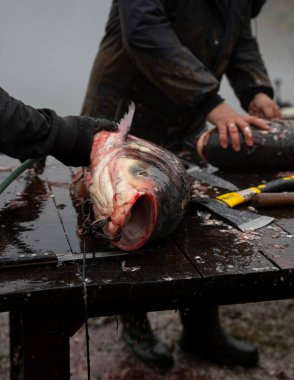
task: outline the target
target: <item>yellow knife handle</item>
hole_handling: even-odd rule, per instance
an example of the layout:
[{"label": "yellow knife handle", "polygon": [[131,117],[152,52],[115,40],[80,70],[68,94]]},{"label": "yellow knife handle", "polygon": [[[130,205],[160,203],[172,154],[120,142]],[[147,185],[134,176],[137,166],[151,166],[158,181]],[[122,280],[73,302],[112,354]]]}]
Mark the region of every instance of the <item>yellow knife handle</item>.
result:
[{"label": "yellow knife handle", "polygon": [[261,192],[261,190],[257,187],[252,187],[247,189],[241,190],[237,192],[233,192],[220,195],[215,199],[225,204],[230,207],[234,207],[240,204],[250,201],[254,195]]},{"label": "yellow knife handle", "polygon": [[234,192],[223,194],[215,198],[218,201],[230,207],[234,207],[240,204],[250,201],[254,195],[259,194],[257,193],[278,192],[294,189],[294,175],[290,175],[292,176],[287,176],[282,178],[278,178],[274,180],[259,185],[255,187],[251,187],[246,189]]}]

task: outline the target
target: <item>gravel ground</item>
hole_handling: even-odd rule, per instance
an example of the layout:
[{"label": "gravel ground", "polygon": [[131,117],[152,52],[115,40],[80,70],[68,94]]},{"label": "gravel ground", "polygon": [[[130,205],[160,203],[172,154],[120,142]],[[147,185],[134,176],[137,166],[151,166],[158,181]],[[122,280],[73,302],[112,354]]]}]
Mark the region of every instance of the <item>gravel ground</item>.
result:
[{"label": "gravel ground", "polygon": [[[173,369],[163,374],[156,372],[137,362],[132,356],[129,350],[120,340],[120,325],[117,329],[117,321],[113,318],[96,319],[91,321],[91,373],[93,379],[109,380],[253,380],[294,379],[294,301],[288,300],[253,304],[226,306],[221,308],[223,326],[234,335],[254,344],[259,348],[260,356],[260,362],[258,368],[248,370],[239,367],[232,369],[213,365],[196,357],[184,355],[176,345],[181,331],[178,314],[173,311],[154,313],[149,314],[153,326],[156,332],[169,346],[174,351],[175,365]],[[85,355],[83,346],[85,333],[82,328],[72,340],[72,380],[87,380],[85,373],[78,354],[83,355],[83,364]]]},{"label": "gravel ground", "polygon": [[[173,369],[165,373],[156,372],[135,360],[128,349],[120,339],[120,326],[115,318],[109,317],[89,320],[91,363],[91,380],[218,380],[281,380],[285,379],[294,380],[294,300],[286,300],[253,304],[226,306],[221,308],[223,326],[234,335],[254,344],[259,348],[260,358],[259,366],[255,369],[229,368],[213,365],[196,357],[184,355],[178,347],[177,343],[181,330],[178,314],[173,311],[150,313],[149,316],[154,329],[161,339],[167,343],[174,353],[175,365]],[[72,380],[87,380],[85,344],[85,331],[82,327],[71,340],[71,362]],[[8,339],[8,314],[4,313],[0,315],[0,380],[9,380]]]}]

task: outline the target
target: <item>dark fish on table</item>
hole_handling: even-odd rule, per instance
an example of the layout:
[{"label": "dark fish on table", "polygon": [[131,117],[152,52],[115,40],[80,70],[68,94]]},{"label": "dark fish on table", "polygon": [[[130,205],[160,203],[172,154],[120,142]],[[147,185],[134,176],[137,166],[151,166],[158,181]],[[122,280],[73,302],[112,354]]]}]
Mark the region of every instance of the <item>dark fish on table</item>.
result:
[{"label": "dark fish on table", "polygon": [[261,170],[267,171],[276,170],[294,170],[294,119],[279,119],[281,120],[267,121],[267,124],[271,126],[271,131],[264,131],[252,127],[254,139],[254,145],[250,147],[246,145],[242,134],[240,132],[241,150],[238,152],[234,151],[230,145],[226,150],[220,146],[218,132],[216,129],[206,132],[198,139],[197,146],[198,153],[203,160],[223,170],[244,170],[248,171]]},{"label": "dark fish on table", "polygon": [[128,134],[130,129],[135,108],[132,103],[128,112],[120,122],[118,126],[118,131],[114,132],[102,131],[95,136],[91,154],[91,166],[86,177],[86,184],[92,201],[95,218],[93,225],[101,228],[112,244],[123,250],[130,251],[136,250],[152,240],[166,236],[171,233],[182,219],[189,201],[190,186],[185,169],[180,160],[172,153],[150,142]]}]

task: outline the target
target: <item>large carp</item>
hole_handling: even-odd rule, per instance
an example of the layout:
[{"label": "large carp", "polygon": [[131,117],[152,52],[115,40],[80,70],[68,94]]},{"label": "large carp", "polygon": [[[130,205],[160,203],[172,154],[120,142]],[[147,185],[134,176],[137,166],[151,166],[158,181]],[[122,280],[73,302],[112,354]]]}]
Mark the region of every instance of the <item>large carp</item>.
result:
[{"label": "large carp", "polygon": [[101,131],[94,138],[91,155],[91,164],[90,171],[86,178],[86,184],[92,201],[95,218],[94,226],[101,227],[106,235],[115,246],[127,251],[136,250],[155,238],[167,236],[174,230],[182,218],[189,200],[190,189],[185,169],[179,159],[172,153],[148,141],[128,135],[134,114],[135,106],[131,104],[128,112],[118,124],[118,130],[115,132]]},{"label": "large carp", "polygon": [[239,152],[233,151],[231,144],[225,149],[220,146],[218,133],[217,129],[206,132],[198,139],[197,146],[198,153],[203,160],[224,170],[243,170],[250,171],[261,170],[265,171],[278,170],[294,170],[294,119],[282,119],[280,120],[267,121],[267,124],[271,127],[271,131],[264,131],[252,127],[254,142],[253,146],[246,145],[242,134],[240,134],[241,148]]}]

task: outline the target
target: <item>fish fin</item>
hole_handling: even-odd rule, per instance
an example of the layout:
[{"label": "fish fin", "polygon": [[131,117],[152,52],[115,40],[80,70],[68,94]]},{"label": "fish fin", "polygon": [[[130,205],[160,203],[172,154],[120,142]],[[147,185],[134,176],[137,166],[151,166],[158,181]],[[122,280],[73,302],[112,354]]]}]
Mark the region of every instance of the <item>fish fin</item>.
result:
[{"label": "fish fin", "polygon": [[135,106],[134,102],[129,103],[129,107],[128,111],[119,122],[118,127],[119,131],[122,133],[123,139],[124,140],[125,140],[128,134],[131,127],[132,122],[135,110]]},{"label": "fish fin", "polygon": [[121,235],[120,233],[112,237],[109,236],[103,232],[100,232],[100,231],[105,224],[110,221],[110,218],[108,217],[104,217],[106,218],[97,219],[93,222],[91,224],[91,228],[90,226],[91,233],[95,235],[95,236],[111,242],[112,241],[116,241],[120,239]]},{"label": "fish fin", "polygon": [[108,217],[102,217],[104,218],[97,219],[92,222],[91,225],[92,228],[101,228],[111,219]]},{"label": "fish fin", "polygon": [[121,236],[122,235],[118,235],[114,237],[109,237],[109,236],[105,234],[100,232],[94,231],[94,236],[98,238],[100,238],[109,242],[114,242],[119,240]]}]

